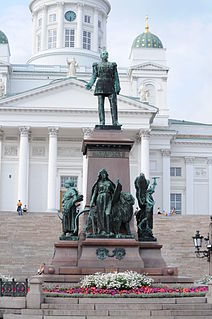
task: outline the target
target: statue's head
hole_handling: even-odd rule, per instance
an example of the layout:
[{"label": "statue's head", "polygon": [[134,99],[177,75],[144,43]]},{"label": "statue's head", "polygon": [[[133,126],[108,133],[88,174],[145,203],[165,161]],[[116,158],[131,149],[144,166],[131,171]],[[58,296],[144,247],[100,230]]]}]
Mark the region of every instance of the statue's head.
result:
[{"label": "statue's head", "polygon": [[74,183],[73,179],[69,179],[65,181],[65,187],[67,188],[74,187]]},{"label": "statue's head", "polygon": [[101,179],[105,180],[108,179],[108,174],[106,170],[107,169],[101,169],[98,174],[98,178]]},{"label": "statue's head", "polygon": [[108,59],[108,52],[106,50],[102,50],[100,56],[100,57],[102,60],[103,61],[107,61]]}]

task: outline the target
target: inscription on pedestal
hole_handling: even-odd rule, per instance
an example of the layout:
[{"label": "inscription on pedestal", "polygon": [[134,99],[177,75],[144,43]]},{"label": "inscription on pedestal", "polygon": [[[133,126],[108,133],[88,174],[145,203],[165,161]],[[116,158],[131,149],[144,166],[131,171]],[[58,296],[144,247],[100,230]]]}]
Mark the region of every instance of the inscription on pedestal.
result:
[{"label": "inscription on pedestal", "polygon": [[93,157],[100,158],[125,158],[125,152],[114,151],[106,150],[97,150],[99,151],[95,151],[91,152],[91,156]]}]

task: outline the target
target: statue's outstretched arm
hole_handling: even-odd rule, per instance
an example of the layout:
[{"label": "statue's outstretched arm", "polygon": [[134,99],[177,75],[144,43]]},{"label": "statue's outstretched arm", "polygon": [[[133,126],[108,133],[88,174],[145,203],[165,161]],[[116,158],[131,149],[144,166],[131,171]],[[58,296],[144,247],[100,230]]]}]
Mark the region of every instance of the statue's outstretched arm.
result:
[{"label": "statue's outstretched arm", "polygon": [[93,72],[92,76],[90,80],[86,85],[86,87],[85,85],[86,89],[90,90],[95,82],[97,78],[97,63],[94,63],[93,66]]}]

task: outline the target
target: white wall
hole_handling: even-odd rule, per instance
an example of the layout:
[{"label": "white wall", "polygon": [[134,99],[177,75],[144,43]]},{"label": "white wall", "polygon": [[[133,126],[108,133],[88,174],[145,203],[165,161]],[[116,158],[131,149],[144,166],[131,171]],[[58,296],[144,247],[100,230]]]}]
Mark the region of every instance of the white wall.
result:
[{"label": "white wall", "polygon": [[29,172],[29,211],[34,212],[42,212],[47,210],[47,195],[48,173],[48,164],[46,163],[30,163]]},{"label": "white wall", "polygon": [[208,183],[195,183],[194,186],[194,214],[197,215],[207,215],[209,214],[208,209],[209,211],[208,204]]},{"label": "white wall", "polygon": [[[18,199],[17,197],[18,183],[18,162],[2,162],[2,167],[1,182],[0,180],[1,185],[0,190],[1,190],[0,197],[0,210],[3,211],[16,211],[17,207],[16,207]],[[11,174],[11,178],[9,177]]]}]

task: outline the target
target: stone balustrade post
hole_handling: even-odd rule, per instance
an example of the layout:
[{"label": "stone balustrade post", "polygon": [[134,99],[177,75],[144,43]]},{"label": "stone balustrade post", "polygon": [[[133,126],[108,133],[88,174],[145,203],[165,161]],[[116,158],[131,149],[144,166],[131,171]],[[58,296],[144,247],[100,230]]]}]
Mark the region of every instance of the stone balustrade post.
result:
[{"label": "stone balustrade post", "polygon": [[37,276],[35,276],[30,279],[30,291],[27,295],[27,308],[34,309],[40,309],[42,304],[44,300],[44,298],[42,290],[42,285],[43,281],[41,277]]}]

